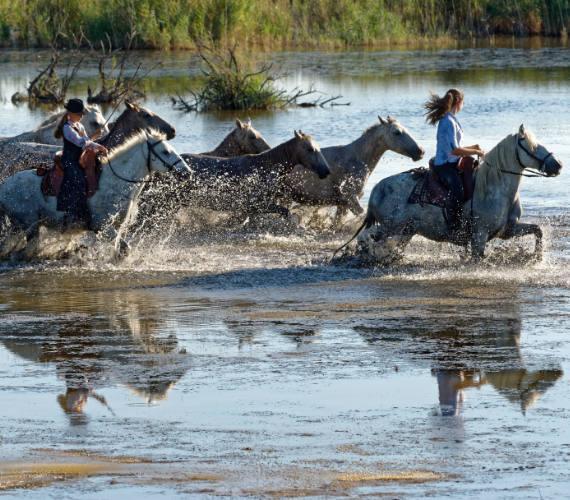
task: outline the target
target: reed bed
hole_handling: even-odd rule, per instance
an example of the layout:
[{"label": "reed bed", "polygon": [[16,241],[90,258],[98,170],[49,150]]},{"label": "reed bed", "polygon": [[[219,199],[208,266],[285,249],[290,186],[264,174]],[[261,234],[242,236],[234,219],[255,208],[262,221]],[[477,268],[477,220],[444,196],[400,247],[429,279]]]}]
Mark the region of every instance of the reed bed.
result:
[{"label": "reed bed", "polygon": [[401,42],[414,37],[483,37],[495,34],[565,36],[570,26],[570,0],[456,0],[452,2],[429,0],[98,0],[90,2],[79,0],[0,0],[0,43],[5,46],[33,47],[74,46],[81,31],[93,45],[110,38],[115,47],[121,47],[129,37],[133,38],[132,48],[166,49],[193,48],[200,42],[227,43],[239,40],[241,45],[271,48],[298,47],[364,46],[390,42]]}]

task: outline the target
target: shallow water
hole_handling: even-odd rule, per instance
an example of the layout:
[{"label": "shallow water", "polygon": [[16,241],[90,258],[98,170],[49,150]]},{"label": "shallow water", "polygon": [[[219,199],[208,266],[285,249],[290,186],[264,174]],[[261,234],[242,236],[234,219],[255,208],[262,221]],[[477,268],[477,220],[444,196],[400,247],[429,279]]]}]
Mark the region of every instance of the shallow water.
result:
[{"label": "shallow water", "polygon": [[[0,264],[0,496],[33,498],[85,496],[91,498],[207,495],[258,496],[335,496],[380,494],[392,497],[511,498],[565,497],[569,488],[570,346],[567,326],[570,313],[568,171],[555,179],[526,179],[521,193],[528,219],[543,223],[547,237],[546,259],[538,264],[524,263],[532,241],[494,244],[490,263],[479,266],[464,264],[455,248],[414,239],[401,266],[375,270],[328,266],[331,250],[347,236],[313,231],[245,232],[236,235],[186,231],[167,239],[145,239],[119,267],[93,253],[58,263]],[[462,120],[470,141],[489,148],[524,121],[565,163],[570,155],[570,60],[566,46],[380,52],[270,54],[289,75],[282,81],[288,86],[315,84],[326,92],[343,95],[352,106],[329,109],[301,109],[255,115],[254,124],[273,145],[288,138],[295,127],[312,133],[322,145],[342,144],[356,137],[380,115],[394,114],[431,154],[434,148],[434,130],[422,123],[421,104],[429,91],[460,85],[468,96]],[[153,90],[147,104],[178,125],[175,146],[181,151],[201,151],[213,147],[232,126],[230,115],[184,115],[169,109],[168,94]],[[32,127],[46,112],[12,108],[8,95],[23,86],[35,68],[20,55],[6,53],[1,79],[0,136]],[[179,76],[192,59],[190,54],[171,54],[165,59],[163,90],[186,84]],[[390,152],[382,159],[366,189],[386,175],[411,167],[411,162]]]}]

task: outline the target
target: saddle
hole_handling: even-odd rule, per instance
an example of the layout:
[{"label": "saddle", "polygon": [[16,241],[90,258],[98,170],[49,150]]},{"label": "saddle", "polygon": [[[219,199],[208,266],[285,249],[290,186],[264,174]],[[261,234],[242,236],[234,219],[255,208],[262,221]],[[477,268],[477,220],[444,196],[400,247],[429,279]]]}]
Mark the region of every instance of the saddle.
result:
[{"label": "saddle", "polygon": [[[413,169],[409,171],[417,181],[407,203],[425,205],[432,205],[447,209],[448,191],[446,186],[440,181],[432,158],[429,162],[429,168],[421,167]],[[469,201],[473,196],[475,181],[475,175],[479,164],[478,160],[471,157],[463,157],[459,160],[458,167],[463,184],[464,198],[463,202]]]},{"label": "saddle", "polygon": [[[63,151],[58,151],[54,157],[54,164],[51,166],[44,165],[40,166],[35,170],[37,175],[43,177],[41,184],[41,189],[44,196],[58,196],[60,191],[63,180],[64,172],[62,164]],[[91,149],[85,149],[81,155],[80,160],[80,165],[84,171],[86,179],[86,195],[89,199],[97,192],[101,170],[100,162],[98,160],[97,153]]]}]

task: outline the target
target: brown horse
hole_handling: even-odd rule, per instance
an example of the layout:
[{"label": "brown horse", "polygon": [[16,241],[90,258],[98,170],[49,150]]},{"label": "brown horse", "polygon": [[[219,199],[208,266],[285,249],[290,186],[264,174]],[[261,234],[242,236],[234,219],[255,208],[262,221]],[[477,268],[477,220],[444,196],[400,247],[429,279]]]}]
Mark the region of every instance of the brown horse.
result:
[{"label": "brown horse", "polygon": [[251,119],[246,122],[236,119],[236,126],[223,140],[216,148],[210,151],[202,153],[202,155],[228,158],[235,156],[239,156],[247,154],[258,154],[270,149],[269,145],[258,131],[252,126]]},{"label": "brown horse", "polygon": [[319,178],[325,178],[330,172],[328,164],[316,142],[309,136],[300,132],[295,132],[294,138],[274,148],[259,154],[251,154],[229,158],[216,157],[197,154],[181,154],[191,170],[190,178],[186,182],[167,185],[166,181],[153,184],[146,194],[146,199],[140,206],[135,225],[137,232],[149,224],[155,227],[159,224],[158,215],[174,212],[183,205],[189,205],[211,209],[217,211],[229,211],[236,217],[259,213],[278,213],[286,217],[290,212],[276,202],[278,191],[277,187],[285,176],[297,165],[301,165],[305,168],[316,173]]}]

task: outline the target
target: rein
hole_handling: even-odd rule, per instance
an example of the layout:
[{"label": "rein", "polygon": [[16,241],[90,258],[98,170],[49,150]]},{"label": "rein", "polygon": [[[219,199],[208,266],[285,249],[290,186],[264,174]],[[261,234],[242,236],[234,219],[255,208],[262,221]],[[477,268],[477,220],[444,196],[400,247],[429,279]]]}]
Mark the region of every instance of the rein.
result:
[{"label": "rein", "polygon": [[[543,172],[543,168],[547,159],[552,156],[552,152],[548,152],[548,154],[543,158],[539,158],[526,148],[519,137],[517,141],[516,156],[517,161],[522,168],[523,171],[526,170],[532,173],[530,174],[526,174],[521,171],[521,172],[512,171],[503,169],[499,169],[501,172],[506,173],[513,175],[520,176],[536,178],[537,177],[548,177],[548,175]],[[537,170],[526,166],[521,162],[519,151],[519,147],[530,157],[539,162],[539,169]]]},{"label": "rein", "polygon": [[[147,145],[149,149],[149,153],[146,164],[149,175],[152,172],[150,163],[151,159],[151,155],[153,155],[160,160],[163,165],[167,167],[168,171],[172,171],[177,164],[184,160],[180,157],[172,164],[168,164],[154,149],[157,145],[164,142],[160,140],[153,144],[147,140]],[[113,167],[110,159],[108,159],[107,163],[110,169],[114,176],[123,181],[128,183],[137,184],[145,184],[152,183],[152,180],[144,180],[128,179],[117,173]]]}]

